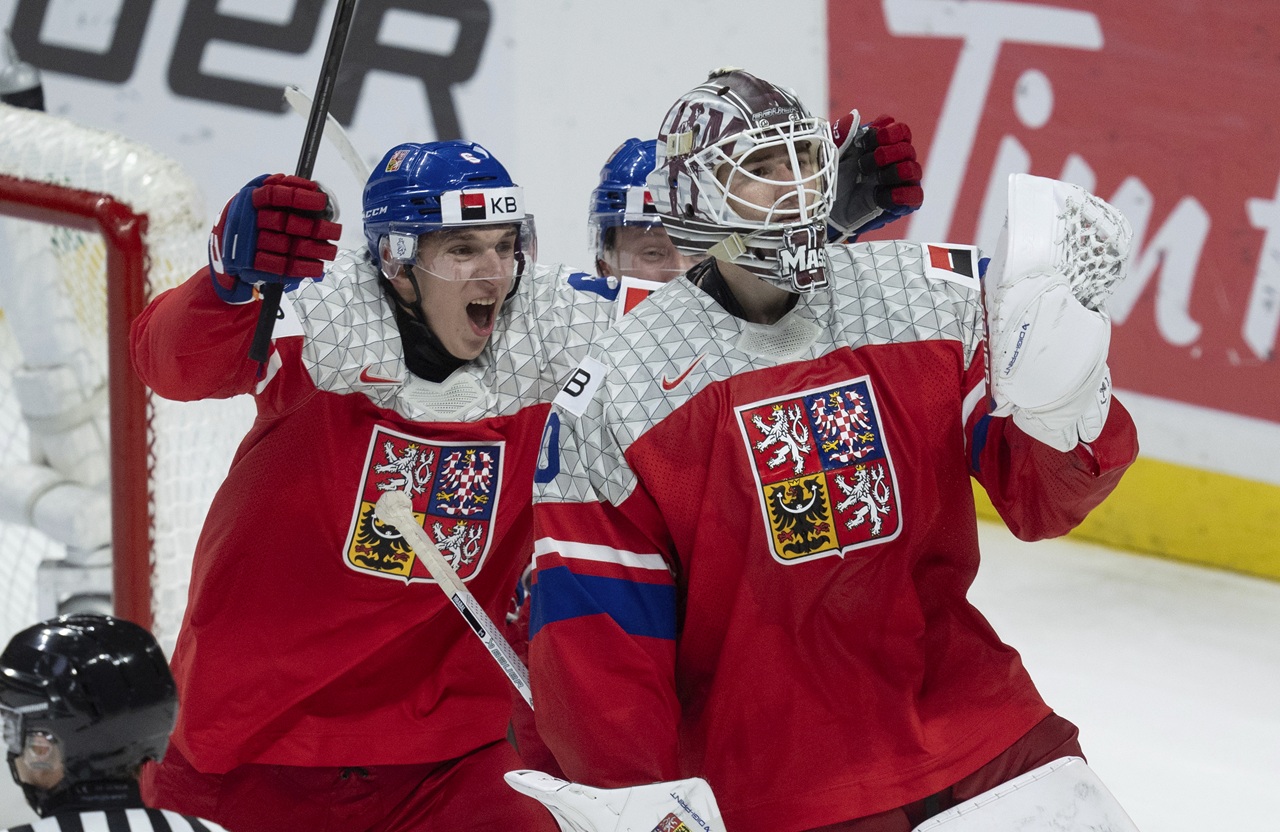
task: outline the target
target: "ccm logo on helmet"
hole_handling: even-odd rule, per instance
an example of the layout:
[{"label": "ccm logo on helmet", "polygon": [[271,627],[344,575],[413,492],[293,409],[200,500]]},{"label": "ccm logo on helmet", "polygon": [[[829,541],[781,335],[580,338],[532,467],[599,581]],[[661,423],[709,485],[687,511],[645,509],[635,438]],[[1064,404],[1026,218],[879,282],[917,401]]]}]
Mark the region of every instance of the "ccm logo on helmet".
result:
[{"label": "ccm logo on helmet", "polygon": [[449,191],[441,194],[441,213],[444,224],[500,221],[505,220],[517,221],[525,217],[522,189],[518,187],[509,187],[467,191]]}]

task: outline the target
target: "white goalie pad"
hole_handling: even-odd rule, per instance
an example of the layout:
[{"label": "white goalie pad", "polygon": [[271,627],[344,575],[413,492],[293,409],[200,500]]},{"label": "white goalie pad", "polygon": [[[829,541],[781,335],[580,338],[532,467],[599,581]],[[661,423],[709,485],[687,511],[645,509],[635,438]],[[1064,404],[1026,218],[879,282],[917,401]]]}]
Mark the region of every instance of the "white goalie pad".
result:
[{"label": "white goalie pad", "polygon": [[960,804],[920,824],[912,832],[1056,832],[1138,832],[1137,828],[1114,797],[1082,758],[1065,757],[1042,766]]},{"label": "white goalie pad", "polygon": [[1110,381],[1106,362],[1109,349],[1110,321],[1104,301],[1125,274],[1133,233],[1127,220],[1113,207],[1075,185],[1019,173],[1010,177],[1008,219],[984,282],[984,297],[987,309],[990,387],[995,403],[994,415],[1012,415],[1016,424],[1033,437],[1062,451],[1097,438],[1105,422],[1110,400]]},{"label": "white goalie pad", "polygon": [[506,782],[517,791],[538,800],[550,811],[563,832],[724,832],[725,827],[709,784],[700,777],[617,789],[598,789],[559,779],[538,771],[518,770],[505,773]]}]

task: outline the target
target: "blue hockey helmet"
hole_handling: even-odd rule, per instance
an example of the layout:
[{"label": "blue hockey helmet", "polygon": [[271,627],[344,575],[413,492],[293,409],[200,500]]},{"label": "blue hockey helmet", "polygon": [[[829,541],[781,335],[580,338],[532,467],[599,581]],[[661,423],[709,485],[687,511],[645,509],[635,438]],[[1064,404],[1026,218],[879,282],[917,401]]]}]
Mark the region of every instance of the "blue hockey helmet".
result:
[{"label": "blue hockey helmet", "polygon": [[588,218],[591,248],[597,257],[602,256],[607,229],[625,225],[649,226],[660,225],[660,220],[652,196],[646,185],[647,176],[654,168],[656,156],[656,140],[629,138],[616,148],[602,167],[598,186],[591,193]]},{"label": "blue hockey helmet", "polygon": [[511,224],[518,227],[514,275],[517,279],[532,267],[536,252],[536,237],[532,215],[526,213],[522,189],[513,182],[505,167],[482,146],[466,140],[399,144],[387,152],[368,179],[363,195],[363,228],[373,260],[387,274],[390,264],[384,262],[384,255],[394,263],[413,264],[417,258],[419,237],[435,231],[472,226]]},{"label": "blue hockey helmet", "polygon": [[658,282],[666,282],[685,272],[701,258],[684,255],[674,246],[666,233],[646,182],[656,163],[657,141],[631,138],[623,142],[610,156],[601,170],[599,185],[592,191],[588,216],[589,245],[596,259],[596,265],[601,274],[638,278]]}]

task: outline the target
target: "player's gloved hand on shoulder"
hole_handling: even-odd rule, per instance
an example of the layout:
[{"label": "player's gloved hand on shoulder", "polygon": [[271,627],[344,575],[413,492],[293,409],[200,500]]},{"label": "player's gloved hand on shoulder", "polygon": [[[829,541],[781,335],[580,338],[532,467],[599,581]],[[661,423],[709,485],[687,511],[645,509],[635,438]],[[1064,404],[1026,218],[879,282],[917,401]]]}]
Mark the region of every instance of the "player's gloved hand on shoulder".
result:
[{"label": "player's gloved hand on shoulder", "polygon": [[1032,437],[1063,452],[1098,438],[1106,421],[1111,397],[1111,381],[1107,362],[1111,321],[1104,301],[1126,274],[1132,239],[1132,227],[1119,210],[1075,185],[1020,173],[1010,177],[1008,220],[983,283],[988,333],[990,391],[994,401],[993,416],[1011,415],[1015,424]]},{"label": "player's gloved hand on shoulder", "polygon": [[724,832],[725,827],[713,793],[705,780],[698,778],[648,784],[629,788],[605,789],[594,788],[556,778],[539,771],[519,770],[506,773],[505,779],[512,788],[543,803],[556,820],[562,832],[665,832],[682,828],[712,832]]},{"label": "player's gloved hand on shoulder", "polygon": [[294,289],[303,278],[322,278],[325,260],[333,260],[337,253],[335,242],[341,235],[341,226],[334,221],[337,216],[336,204],[325,190],[313,180],[281,174],[258,176],[241,189],[226,205],[210,236],[209,261],[214,289],[225,302],[237,304],[254,300],[254,288],[265,283],[283,283],[286,290]]},{"label": "player's gloved hand on shoulder", "polygon": [[853,242],[859,234],[884,226],[919,209],[923,203],[922,170],[917,161],[909,127],[884,114],[869,124],[860,125],[858,111],[854,110],[832,123],[833,137],[839,150],[837,191],[828,221],[828,238],[834,242]]}]

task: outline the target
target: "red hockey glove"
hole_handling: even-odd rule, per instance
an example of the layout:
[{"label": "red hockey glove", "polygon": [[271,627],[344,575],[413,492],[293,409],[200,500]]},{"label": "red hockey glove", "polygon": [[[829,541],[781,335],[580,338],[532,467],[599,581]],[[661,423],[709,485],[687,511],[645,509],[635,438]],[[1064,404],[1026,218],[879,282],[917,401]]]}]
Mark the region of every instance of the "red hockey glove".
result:
[{"label": "red hockey glove", "polygon": [[337,213],[327,193],[314,181],[284,174],[261,175],[251,181],[228,202],[210,236],[209,259],[214,287],[220,297],[228,303],[244,303],[253,299],[255,286],[271,282],[284,284],[286,290],[295,288],[302,278],[322,278],[325,260],[333,260],[338,251],[333,242],[341,236],[341,226],[331,220]]},{"label": "red hockey glove", "polygon": [[884,114],[869,124],[858,126],[858,114],[855,110],[832,123],[834,140],[840,150],[837,192],[828,222],[828,238],[835,242],[852,242],[860,234],[883,226],[917,210],[923,203],[923,193],[920,183],[922,173],[911,139],[910,127]]}]

